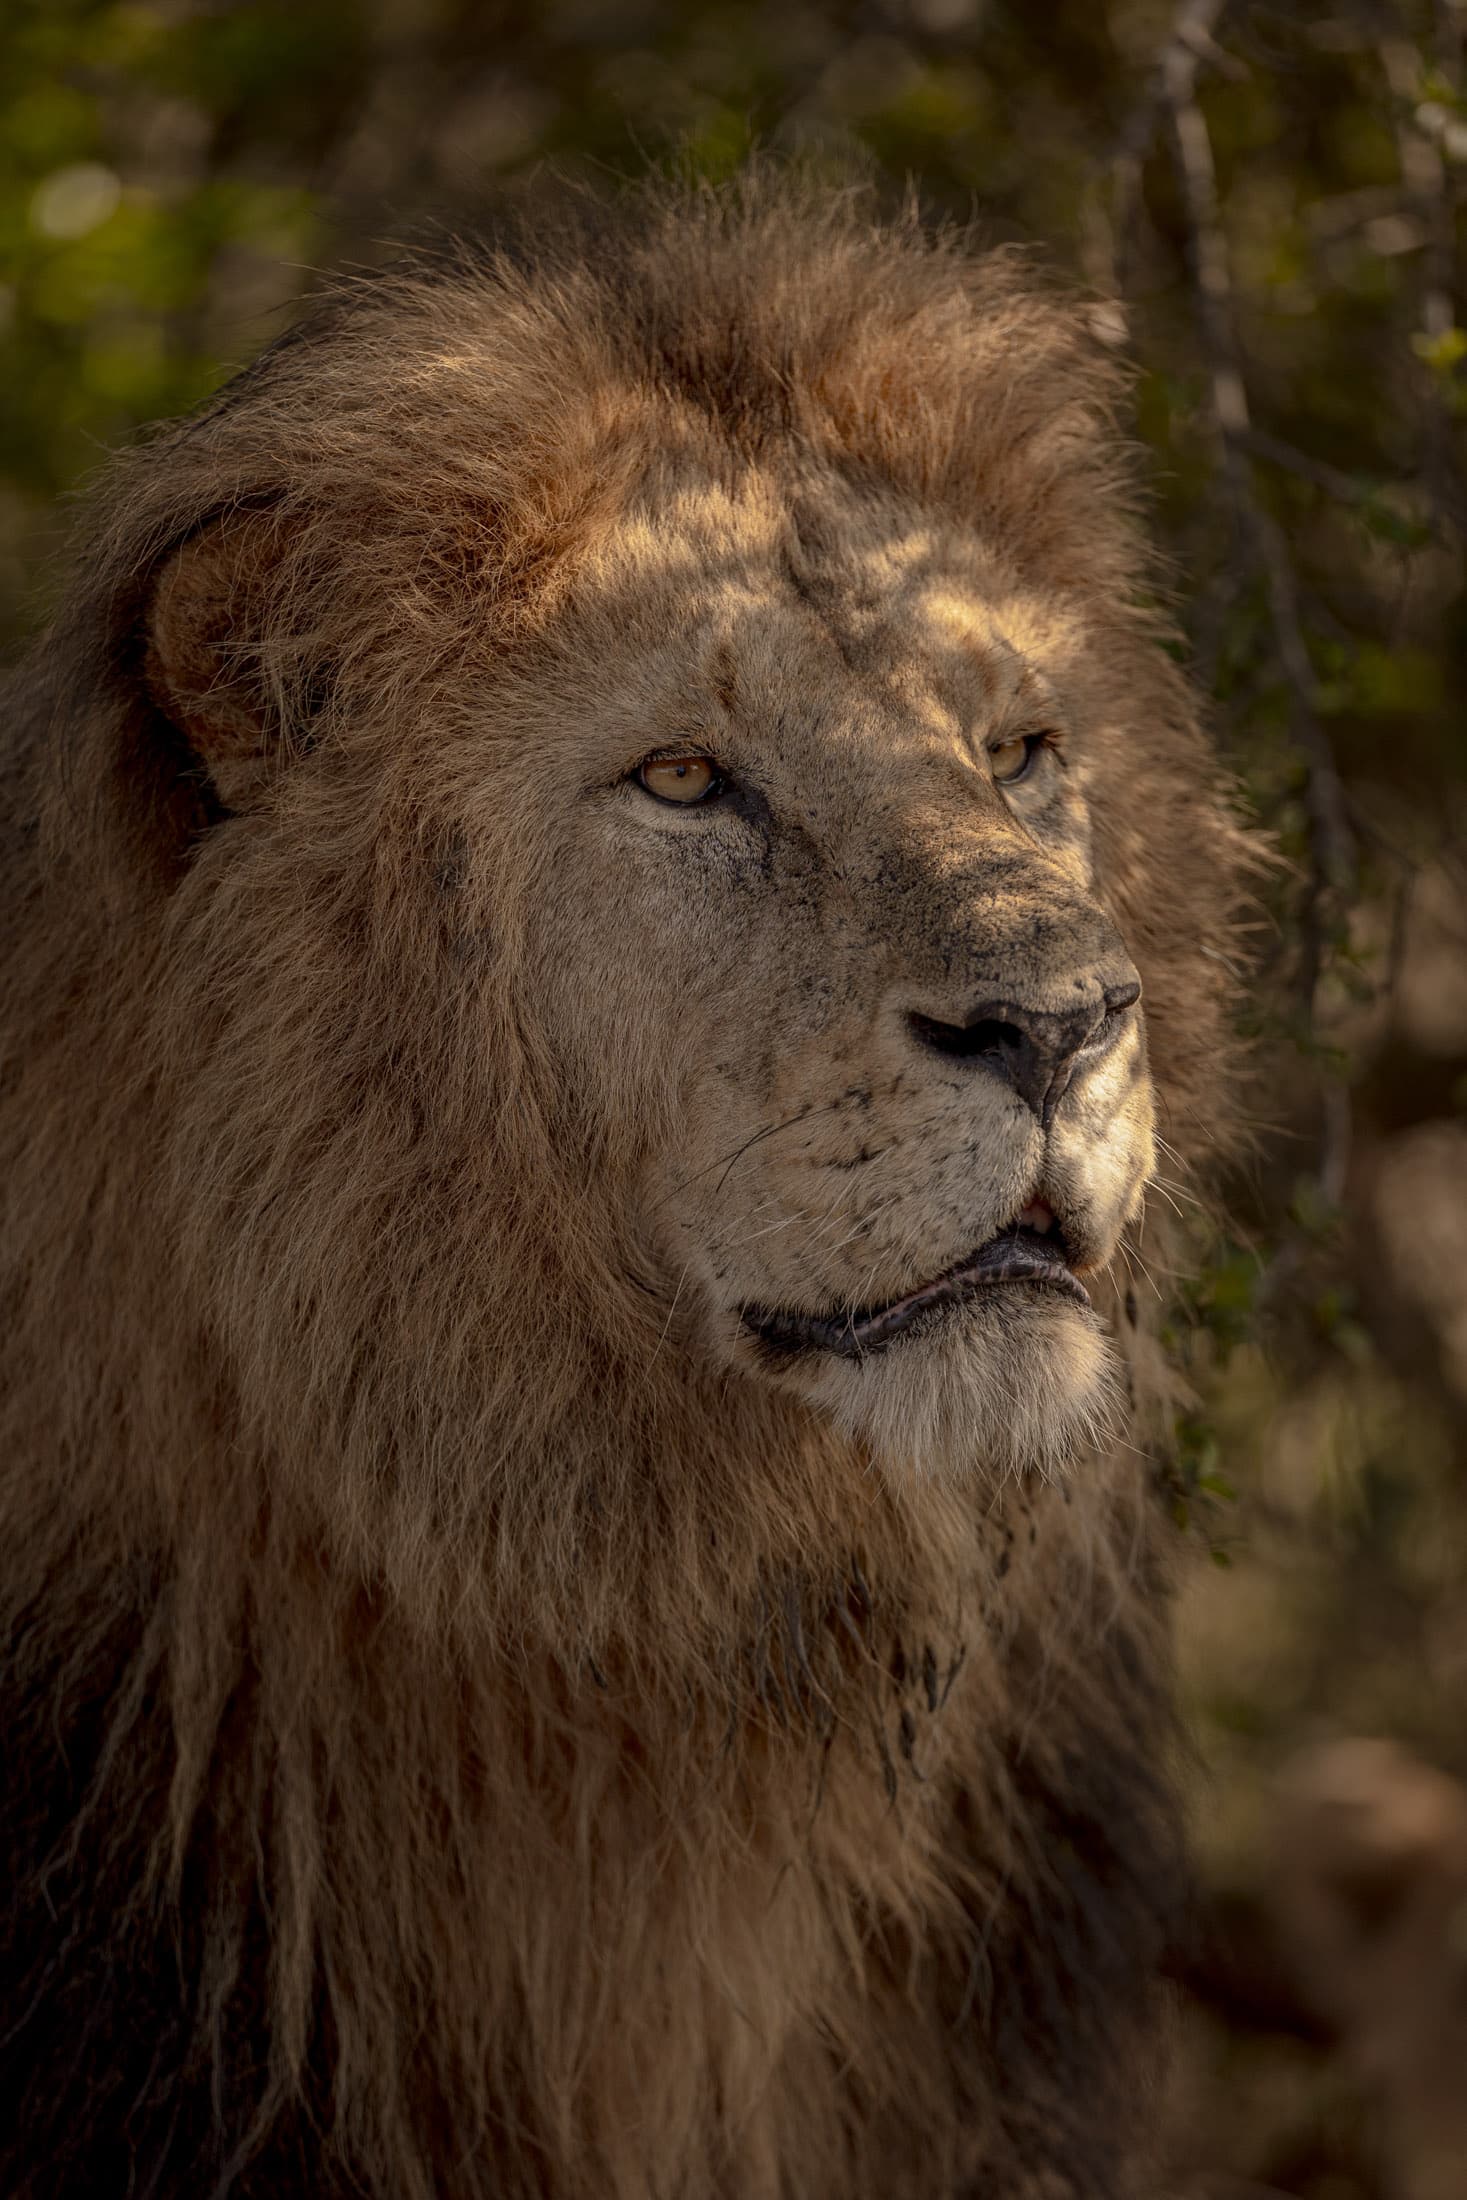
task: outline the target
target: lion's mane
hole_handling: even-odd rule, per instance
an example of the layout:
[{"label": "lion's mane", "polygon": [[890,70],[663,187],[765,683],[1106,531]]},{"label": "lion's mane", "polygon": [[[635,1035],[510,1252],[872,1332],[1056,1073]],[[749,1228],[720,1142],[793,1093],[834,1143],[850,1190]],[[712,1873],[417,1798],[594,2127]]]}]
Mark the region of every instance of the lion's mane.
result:
[{"label": "lion's mane", "polygon": [[[1160,1574],[1143,1463],[1127,1445],[1086,1460],[1066,1487],[895,1485],[792,1400],[715,1379],[663,1344],[668,1311],[629,1278],[605,1210],[629,1157],[565,1111],[539,1034],[522,941],[544,879],[533,844],[475,863],[455,825],[458,789],[395,738],[407,712],[457,712],[479,678],[534,723],[533,646],[634,476],[690,409],[720,431],[731,470],[768,439],[800,438],[1000,540],[1036,588],[1085,593],[1134,691],[1134,772],[1100,828],[1101,885],[1144,975],[1166,1134],[1195,1163],[1225,1142],[1225,955],[1238,853],[1179,674],[1159,644],[1107,366],[1074,305],[1051,298],[1019,261],[874,221],[859,201],[758,184],[645,205],[631,223],[562,216],[492,250],[445,253],[337,292],[203,412],[120,460],[84,515],[72,593],[6,699],[0,1608],[7,1644],[6,2191],[599,2199],[1119,2193],[1144,2107],[1154,1967],[1176,1883]],[[286,831],[238,819],[150,697],[144,631],[157,575],[182,543],[220,524],[249,538],[251,641],[238,673],[278,728]],[[290,755],[351,729],[342,770],[291,779]],[[1145,1355],[1118,1293],[1111,1313],[1137,1373]],[[659,1035],[628,1033],[639,1074]]]}]

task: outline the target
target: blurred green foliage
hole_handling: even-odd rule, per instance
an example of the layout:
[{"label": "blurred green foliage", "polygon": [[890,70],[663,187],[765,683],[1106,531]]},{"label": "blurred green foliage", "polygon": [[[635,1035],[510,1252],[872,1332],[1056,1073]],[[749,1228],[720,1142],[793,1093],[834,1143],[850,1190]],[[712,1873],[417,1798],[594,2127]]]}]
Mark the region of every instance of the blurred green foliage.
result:
[{"label": "blurred green foliage", "polygon": [[[1254,959],[1238,1009],[1259,1061],[1256,1146],[1226,1223],[1181,1175],[1159,1180],[1192,1238],[1193,1280],[1150,1274],[1186,1393],[1160,1476],[1186,1533],[1231,1565],[1192,1594],[1185,1646],[1193,1712],[1218,1784],[1203,1829],[1218,1853],[1245,1842],[1261,1781],[1295,1739],[1322,1726],[1383,1725],[1467,1772],[1467,1734],[1452,1709],[1467,1683],[1463,1461],[1467,1424],[1467,1207],[1467,926],[1460,863],[1467,746],[1462,729],[1467,313],[1461,289],[1466,0],[1323,0],[1311,7],[1195,0],[545,0],[532,11],[501,0],[12,0],[0,19],[0,639],[14,640],[45,613],[66,492],[148,421],[190,406],[285,324],[317,268],[380,261],[406,223],[471,221],[476,203],[550,165],[606,178],[672,155],[722,175],[757,142],[917,188],[934,215],[977,216],[987,237],[1035,245],[1093,296],[1096,333],[1135,362],[1134,406],[1194,673],[1208,692],[1242,807],[1269,830],[1279,861],[1256,881]],[[1200,310],[1196,273],[1211,254],[1226,279],[1211,319]],[[1255,2177],[1267,2162],[1221,2119],[1218,2144]]]}]

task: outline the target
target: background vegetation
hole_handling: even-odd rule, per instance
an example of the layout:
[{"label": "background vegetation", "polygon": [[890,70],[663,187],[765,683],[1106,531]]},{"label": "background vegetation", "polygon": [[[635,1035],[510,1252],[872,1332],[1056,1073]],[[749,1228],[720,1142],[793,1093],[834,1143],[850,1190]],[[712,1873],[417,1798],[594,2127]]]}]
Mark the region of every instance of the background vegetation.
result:
[{"label": "background vegetation", "polygon": [[[1193,657],[1246,802],[1286,859],[1262,887],[1248,1017],[1260,1058],[1258,1144],[1225,1230],[1173,1184],[1197,1243],[1201,1283],[1154,1277],[1193,1396],[1161,1473],[1179,1530],[1199,1555],[1183,1619],[1212,1933],[1178,1963],[1192,1994],[1175,2122],[1178,2191],[1342,2199],[1467,2193],[1467,2162],[1420,2154],[1393,2062],[1289,1936],[1300,1867],[1329,1877],[1315,1830],[1281,1847],[1277,1775],[1307,1741],[1382,1733],[1467,1776],[1467,941],[1461,835],[1467,752],[1456,703],[1467,636],[1462,569],[1467,350],[1460,253],[1467,128],[1461,69],[1467,0],[1182,0],[539,0],[12,0],[0,21],[0,637],[11,642],[43,615],[66,493],[139,424],[191,405],[282,326],[319,267],[379,259],[393,230],[428,213],[451,222],[486,189],[544,166],[635,172],[680,144],[711,174],[733,167],[753,139],[915,182],[933,213],[978,214],[991,238],[1031,241],[1089,288],[1098,334],[1136,362],[1135,404]],[[1440,2025],[1463,2020],[1467,1868],[1442,1897],[1403,1973],[1407,2032],[1447,1977]],[[1350,1912],[1378,1952],[1401,1904]],[[1405,1760],[1383,1772],[1387,1806],[1417,1777]]]}]

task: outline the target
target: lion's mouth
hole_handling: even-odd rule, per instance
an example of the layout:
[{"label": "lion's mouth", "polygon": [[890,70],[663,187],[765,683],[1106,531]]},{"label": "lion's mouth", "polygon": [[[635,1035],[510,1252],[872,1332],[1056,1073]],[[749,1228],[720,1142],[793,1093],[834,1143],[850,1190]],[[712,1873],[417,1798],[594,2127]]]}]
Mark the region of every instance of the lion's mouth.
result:
[{"label": "lion's mouth", "polygon": [[1010,1225],[936,1277],[890,1302],[860,1310],[824,1315],[747,1306],[740,1309],[743,1325],[766,1345],[781,1353],[820,1351],[856,1358],[883,1347],[934,1310],[957,1304],[999,1284],[1029,1284],[1058,1291],[1087,1306],[1090,1296],[1070,1265],[1068,1247],[1049,1207],[1035,1200]]}]

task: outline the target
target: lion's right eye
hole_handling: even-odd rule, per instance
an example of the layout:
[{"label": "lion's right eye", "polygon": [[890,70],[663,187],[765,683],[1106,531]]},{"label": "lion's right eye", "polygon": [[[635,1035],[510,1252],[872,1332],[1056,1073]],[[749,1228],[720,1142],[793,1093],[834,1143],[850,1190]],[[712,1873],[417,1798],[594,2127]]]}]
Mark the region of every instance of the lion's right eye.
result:
[{"label": "lion's right eye", "polygon": [[1049,744],[1051,737],[1046,734],[1032,734],[1007,738],[991,746],[989,750],[990,765],[995,782],[1000,785],[1013,785],[1026,778],[1042,750]]},{"label": "lion's right eye", "polygon": [[685,806],[702,802],[721,790],[723,782],[712,759],[700,754],[690,753],[682,755],[659,755],[646,760],[636,769],[635,778],[644,790],[659,800]]}]

